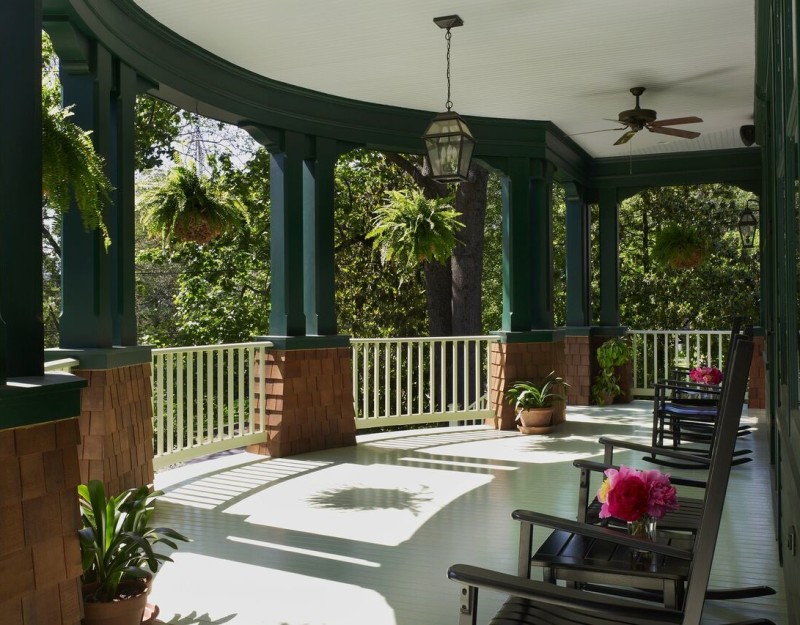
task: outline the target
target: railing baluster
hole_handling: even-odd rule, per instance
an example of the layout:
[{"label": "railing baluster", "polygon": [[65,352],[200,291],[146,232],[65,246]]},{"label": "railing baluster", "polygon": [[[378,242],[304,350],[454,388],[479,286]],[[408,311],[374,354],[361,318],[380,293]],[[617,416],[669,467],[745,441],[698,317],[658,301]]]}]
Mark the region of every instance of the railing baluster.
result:
[{"label": "railing baluster", "polygon": [[403,369],[402,352],[402,342],[397,342],[395,348],[395,357],[396,361],[395,368],[395,414],[402,414],[401,409],[402,411],[402,395],[401,391],[402,387],[402,373]]},{"label": "railing baluster", "polygon": [[174,355],[171,355],[167,362],[167,434],[167,449],[171,452],[175,449],[174,430],[175,413],[174,408]]},{"label": "railing baluster", "polygon": [[414,352],[412,348],[413,343],[409,341],[405,341],[407,360],[406,373],[406,414],[409,415],[413,413],[413,404],[414,400],[412,383],[413,373],[413,356]]},{"label": "railing baluster", "polygon": [[185,448],[184,437],[185,412],[184,397],[184,385],[183,362],[183,354],[176,354],[175,356],[177,367],[176,375],[177,389],[177,402],[175,411],[177,422],[177,444],[176,449],[179,450]]},{"label": "railing baluster", "polygon": [[237,374],[238,384],[237,394],[238,404],[237,419],[239,432],[243,435],[252,433],[252,423],[247,427],[245,416],[245,407],[246,403],[244,379],[245,379],[245,366],[244,366],[246,355],[248,350],[244,347],[237,348],[238,362]]},{"label": "railing baluster", "polygon": [[228,424],[228,434],[226,438],[234,438],[234,370],[233,349],[228,347],[227,354],[227,383],[226,394],[227,392]]},{"label": "railing baluster", "polygon": [[187,379],[186,400],[187,410],[187,447],[190,448],[195,445],[194,436],[194,399],[194,359],[195,355],[188,351],[185,356],[186,357],[187,373],[186,375]]},{"label": "railing baluster", "polygon": [[155,358],[155,365],[153,371],[155,377],[156,397],[155,405],[156,405],[155,413],[156,435],[157,442],[156,447],[156,455],[159,456],[165,453],[164,444],[164,397],[163,380],[164,358],[167,357],[159,354]]}]

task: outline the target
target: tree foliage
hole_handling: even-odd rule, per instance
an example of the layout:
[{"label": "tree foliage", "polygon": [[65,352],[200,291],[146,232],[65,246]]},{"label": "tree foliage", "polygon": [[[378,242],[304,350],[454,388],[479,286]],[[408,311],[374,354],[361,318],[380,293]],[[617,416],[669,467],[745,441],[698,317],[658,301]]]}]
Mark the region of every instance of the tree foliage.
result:
[{"label": "tree foliage", "polygon": [[[732,316],[743,315],[753,323],[759,323],[759,269],[757,256],[741,248],[737,226],[738,215],[751,195],[731,185],[714,184],[685,187],[668,187],[646,190],[622,203],[620,215],[620,312],[622,325],[643,329],[673,329],[677,328],[708,329],[729,328]],[[709,242],[707,257],[701,265],[693,269],[664,268],[653,261],[653,250],[657,233],[677,223],[701,231]],[[598,302],[596,281],[593,301]]]}]

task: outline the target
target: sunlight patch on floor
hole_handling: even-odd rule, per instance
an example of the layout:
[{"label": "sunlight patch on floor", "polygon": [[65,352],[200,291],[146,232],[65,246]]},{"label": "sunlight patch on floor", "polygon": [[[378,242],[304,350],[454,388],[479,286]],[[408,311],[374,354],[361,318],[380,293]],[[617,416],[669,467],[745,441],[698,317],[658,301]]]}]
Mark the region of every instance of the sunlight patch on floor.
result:
[{"label": "sunlight patch on floor", "polygon": [[[159,574],[150,599],[157,604],[167,597],[170,606],[186,606],[172,617],[162,612],[162,619],[167,623],[223,623],[235,616],[237,622],[258,625],[392,625],[396,623],[393,610],[379,593],[362,587],[208,556],[179,552],[174,555],[175,565],[167,567]],[[181,614],[204,614],[208,620],[185,621]],[[350,605],[352,610],[331,610],[331,605]]]},{"label": "sunlight patch on floor", "polygon": [[165,489],[167,493],[161,498],[165,501],[203,509],[214,509],[242,496],[253,490],[261,490],[267,485],[317,469],[330,465],[330,462],[317,462],[286,459],[261,459],[259,461],[210,474],[195,481]]},{"label": "sunlight patch on floor", "polygon": [[359,465],[346,463],[292,479],[290,483],[279,484],[246,498],[227,509],[227,513],[245,516],[248,523],[387,546],[396,546],[408,540],[433,516],[457,498],[492,481],[493,475],[377,464]]}]

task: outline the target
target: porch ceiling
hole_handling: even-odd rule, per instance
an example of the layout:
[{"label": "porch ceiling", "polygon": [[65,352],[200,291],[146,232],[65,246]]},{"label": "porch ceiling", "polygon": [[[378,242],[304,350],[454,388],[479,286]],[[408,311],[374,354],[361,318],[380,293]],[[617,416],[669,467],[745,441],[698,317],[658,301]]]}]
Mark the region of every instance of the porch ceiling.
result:
[{"label": "porch ceiling", "polygon": [[431,18],[458,12],[466,24],[453,32],[452,65],[452,100],[461,115],[551,121],[569,135],[613,127],[619,110],[634,108],[630,87],[645,86],[641,106],[657,110],[660,119],[697,115],[705,122],[684,127],[702,132],[702,137],[690,141],[642,131],[627,146],[612,145],[621,132],[603,132],[574,136],[574,140],[594,157],[742,147],[737,129],[753,120],[754,50],[754,0],[639,0],[507,2],[420,0],[369,3],[358,0],[283,2],[256,0],[135,0],[142,9],[177,33],[222,58],[268,78],[333,95],[382,104],[437,112],[445,108],[445,45],[443,34]]}]

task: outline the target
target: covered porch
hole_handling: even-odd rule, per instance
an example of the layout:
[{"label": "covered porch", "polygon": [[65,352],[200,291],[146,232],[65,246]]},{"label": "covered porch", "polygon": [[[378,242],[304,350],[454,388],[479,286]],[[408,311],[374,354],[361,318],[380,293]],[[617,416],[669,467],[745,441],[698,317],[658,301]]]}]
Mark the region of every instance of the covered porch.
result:
[{"label": "covered porch", "polygon": [[[569,407],[567,420],[558,432],[547,436],[527,436],[482,427],[446,428],[360,435],[356,446],[272,460],[244,452],[225,453],[158,472],[154,483],[167,492],[156,519],[193,537],[161,571],[150,599],[160,606],[160,621],[185,625],[213,623],[280,625],[439,624],[457,621],[459,588],[445,577],[449,564],[467,562],[509,572],[516,570],[518,528],[509,513],[519,507],[575,518],[578,478],[572,460],[602,455],[597,437],[605,435],[644,442],[649,439],[652,403],[642,400],[621,407]],[[768,584],[777,590],[776,596],[745,600],[708,602],[703,623],[762,617],[781,623],[789,623],[781,572],[777,560],[771,496],[767,423],[761,410],[750,410],[742,420],[756,426],[755,436],[746,445],[754,451],[754,461],[733,469],[711,580],[712,587]],[[503,597],[486,593],[481,600],[482,619],[493,614]],[[626,452],[619,460],[638,466],[646,465],[636,453]]]}]

